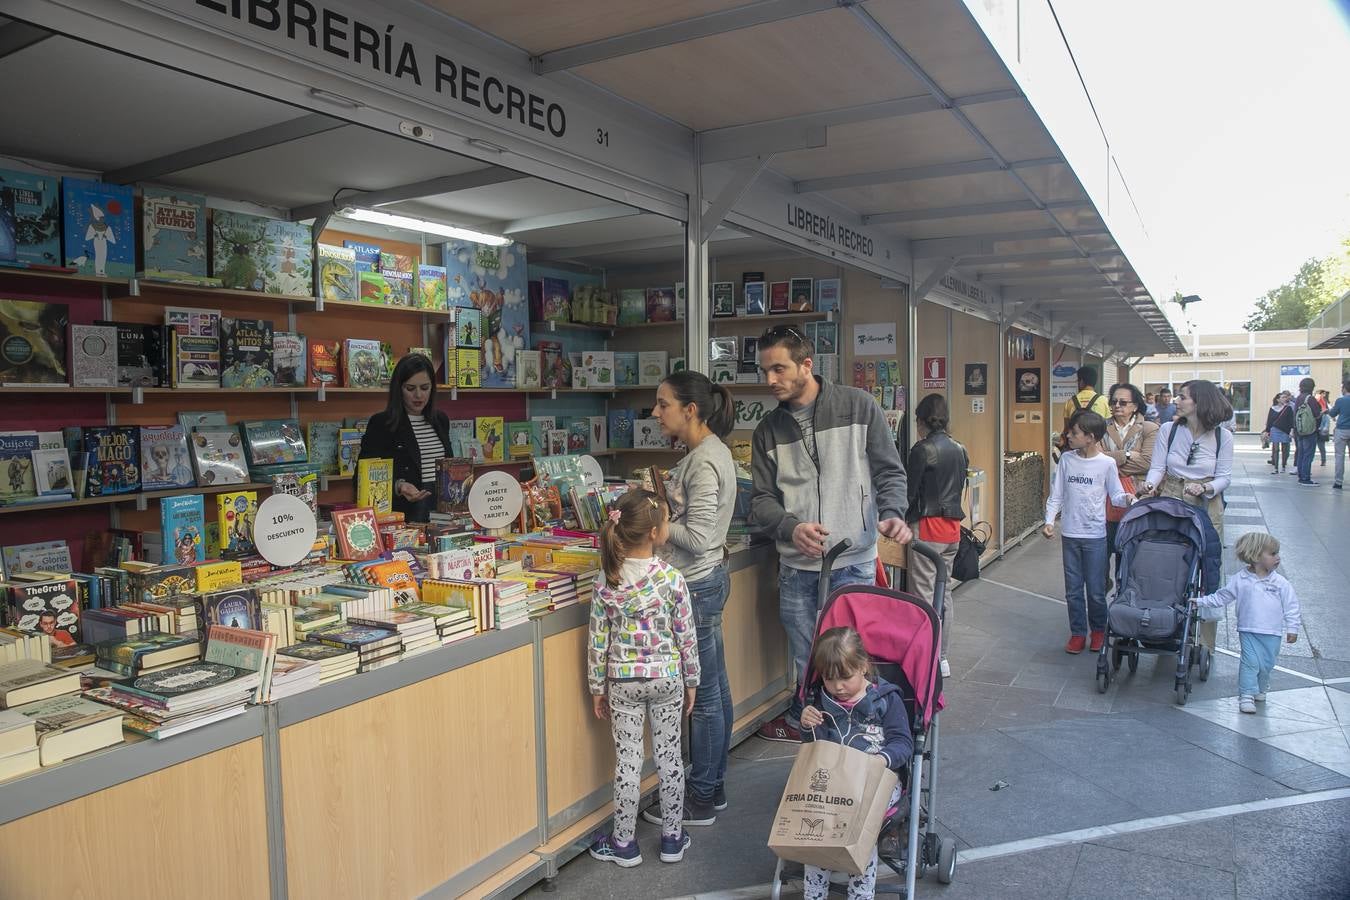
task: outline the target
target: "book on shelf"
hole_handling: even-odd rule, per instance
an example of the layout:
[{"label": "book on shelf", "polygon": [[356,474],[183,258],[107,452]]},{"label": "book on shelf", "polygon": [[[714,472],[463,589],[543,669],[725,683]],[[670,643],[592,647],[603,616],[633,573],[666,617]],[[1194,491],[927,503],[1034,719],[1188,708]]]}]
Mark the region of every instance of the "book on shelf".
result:
[{"label": "book on shelf", "polygon": [[307,383],[307,346],[304,334],[288,331],[276,331],[273,335],[273,362],[274,384],[279,387],[304,387]]},{"label": "book on shelf", "polygon": [[148,702],[160,715],[171,714],[244,703],[253,697],[261,678],[260,673],[247,671],[227,664],[200,661],[185,663],[138,677],[128,683],[117,685],[115,692]]},{"label": "book on shelf", "polygon": [[250,555],[255,552],[253,530],[258,504],[257,492],[249,490],[217,494],[216,500],[221,540],[221,556],[236,558]]},{"label": "book on shelf", "polygon": [[332,514],[333,524],[340,558],[350,560],[362,560],[377,558],[382,552],[375,510],[368,508],[356,507],[347,509],[335,510]]},{"label": "book on shelf", "polygon": [[438,512],[450,514],[467,512],[468,493],[475,479],[471,460],[463,457],[441,457],[436,462],[437,471],[436,482],[436,504]]},{"label": "book on shelf", "polygon": [[[144,602],[162,601],[168,598],[194,591],[196,582],[193,566],[169,563],[162,565],[141,564],[130,568],[129,585],[129,596]],[[122,563],[123,568],[129,568],[131,563]]]},{"label": "book on shelf", "polygon": [[356,502],[358,506],[372,508],[378,516],[392,512],[394,464],[393,459],[362,458],[358,461],[356,475]]},{"label": "book on shelf", "polygon": [[205,561],[205,521],[203,496],[197,494],[163,497],[160,504],[162,553],[163,561],[184,564]]},{"label": "book on shelf", "polygon": [[414,284],[415,276],[413,272],[404,271],[400,269],[381,270],[381,276],[384,280],[386,289],[385,300],[390,305],[409,308],[414,306],[416,301]]},{"label": "book on shelf", "polygon": [[307,446],[310,462],[317,467],[322,474],[331,475],[338,474],[338,440],[341,427],[340,423],[314,421],[307,425]]},{"label": "book on shelf", "polygon": [[588,417],[589,423],[589,448],[591,453],[607,450],[609,446],[608,441],[607,416],[601,415],[592,415]]},{"label": "book on shelf", "polygon": [[37,432],[0,432],[0,487],[0,506],[34,501],[37,496],[36,478],[34,474],[32,454],[39,449],[40,441]]},{"label": "book on shelf", "polygon": [[68,304],[6,299],[0,299],[0,346],[5,350],[0,356],[0,384],[42,384],[65,385],[69,383],[67,367],[67,346],[69,319]]},{"label": "book on shelf", "polygon": [[518,387],[525,389],[537,389],[542,387],[542,367],[541,350],[517,350],[516,355],[516,360],[518,375]]},{"label": "book on shelf", "polygon": [[675,321],[675,292],[673,286],[668,287],[650,287],[646,289],[646,321],[651,322],[668,322]]},{"label": "book on shelf", "polygon": [[811,277],[800,276],[791,278],[789,282],[789,311],[794,313],[803,312],[810,312],[814,310],[814,302],[813,281]]},{"label": "book on shelf", "polygon": [[769,282],[768,299],[768,314],[780,314],[789,312],[791,307],[790,283],[786,281]]},{"label": "book on shelf", "polygon": [[653,418],[639,418],[634,420],[633,429],[633,448],[638,449],[670,449],[672,440],[662,433],[659,419]]},{"label": "book on shelf", "polygon": [[542,321],[551,322],[569,322],[571,317],[570,290],[569,284],[565,279],[555,278],[542,278]]},{"label": "book on shelf", "polygon": [[62,265],[60,241],[61,210],[58,180],[56,176],[39,173],[0,169],[0,196],[7,212],[12,216],[14,238],[8,252],[0,249],[0,261],[25,266],[49,267]]},{"label": "book on shelf", "polygon": [[187,335],[171,330],[169,336],[171,365],[167,368],[173,388],[211,388],[220,387],[221,366],[219,337]]},{"label": "book on shelf", "polygon": [[98,320],[95,325],[115,328],[117,335],[116,353],[117,367],[117,387],[151,387],[168,386],[165,362],[166,347],[164,330],[156,325]]},{"label": "book on shelf", "polygon": [[56,765],[68,759],[124,742],[121,711],[78,695],[72,694],[52,697],[15,707],[13,711],[31,719],[34,724],[42,766]]},{"label": "book on shelf", "polygon": [[190,433],[189,441],[197,484],[204,487],[247,483],[248,473],[247,464],[243,443],[237,428],[196,428]]},{"label": "book on shelf", "polygon": [[507,458],[512,461],[519,461],[528,460],[533,453],[533,448],[531,438],[531,423],[527,421],[506,423],[506,436]]},{"label": "book on shelf", "polygon": [[193,567],[197,593],[208,593],[234,587],[243,586],[242,565],[238,560],[213,560],[209,562],[203,562]]},{"label": "book on shelf", "polygon": [[32,659],[24,659],[0,665],[0,708],[10,708],[60,695],[75,693],[80,690],[80,673]]},{"label": "book on shelf", "polygon": [[143,276],[146,280],[212,287],[220,286],[220,279],[209,276],[207,270],[207,218],[205,198],[201,195],[174,188],[142,184],[142,214]]},{"label": "book on shelf", "polygon": [[265,477],[270,481],[273,494],[289,494],[303,500],[317,518],[318,512],[319,475],[317,467],[311,464],[294,470],[272,472]]},{"label": "book on shelf", "polygon": [[609,447],[617,449],[631,449],[634,445],[634,435],[633,430],[636,416],[634,410],[630,408],[610,409],[608,413],[607,434]]},{"label": "book on shelf", "polygon": [[40,449],[32,451],[33,472],[37,497],[42,500],[72,499],[74,490],[74,482],[69,455],[65,447],[49,449]]},{"label": "book on shelf", "polygon": [[220,386],[227,388],[265,388],[275,386],[273,347],[274,341],[274,323],[268,320],[227,317],[221,318],[220,359]]},{"label": "book on shelf", "polygon": [[591,452],[590,441],[590,422],[589,417],[580,417],[567,420],[567,453],[572,454],[584,454]]},{"label": "book on shelf", "polygon": [[714,318],[729,318],[736,316],[735,287],[735,282],[714,282],[711,287],[712,314]]},{"label": "book on shelf", "polygon": [[177,421],[187,435],[191,435],[196,429],[223,429],[228,428],[226,413],[222,410],[211,410],[209,411],[180,411],[177,415]]},{"label": "book on shelf", "polygon": [[639,385],[644,386],[658,387],[668,374],[668,364],[669,358],[668,351],[640,351],[638,355],[639,377]]},{"label": "book on shelf", "polygon": [[841,278],[822,278],[815,281],[815,297],[814,308],[816,312],[829,313],[839,311],[841,304]]},{"label": "book on shelf", "polygon": [[307,449],[299,422],[294,419],[271,419],[267,420],[244,421],[240,427],[244,438],[249,468],[282,464],[307,462]]},{"label": "book on shelf", "polygon": [[743,299],[746,316],[761,316],[767,314],[766,289],[766,283],[762,281],[751,281],[743,283]]},{"label": "book on shelf", "polygon": [[382,251],[381,246],[350,240],[343,240],[342,248],[353,251],[352,252],[356,272],[377,271]]},{"label": "book on shelf", "polygon": [[54,540],[0,547],[0,559],[6,579],[22,574],[30,574],[36,571],[55,571],[66,572],[73,571],[71,556],[68,543],[63,540]]},{"label": "book on shelf", "polygon": [[338,430],[338,474],[342,477],[353,476],[355,473],[364,431],[360,429],[343,427]]},{"label": "book on shelf", "polygon": [[212,275],[220,278],[224,287],[270,294],[305,297],[311,294],[312,238],[310,225],[218,209],[212,209]]},{"label": "book on shelf", "polygon": [[325,300],[345,302],[354,302],[358,301],[357,272],[357,251],[351,247],[330,245],[321,243],[317,245],[318,286],[320,297]]},{"label": "book on shelf", "polygon": [[201,337],[220,337],[222,312],[218,309],[166,306],[164,310],[164,325],[178,334]]},{"label": "book on shelf", "polygon": [[137,241],[134,214],[134,189],[130,186],[68,177],[62,177],[62,231],[65,266],[75,269],[79,275],[114,278],[134,278]]},{"label": "book on shelf", "polygon": [[475,437],[482,446],[484,462],[497,463],[505,461],[504,439],[505,427],[504,417],[498,416],[481,416],[475,418]]},{"label": "book on shelf", "polygon": [[417,308],[429,310],[444,310],[448,309],[447,288],[447,272],[444,266],[421,264],[417,267]]},{"label": "book on shelf", "polygon": [[342,383],[341,343],[310,340],[308,344],[308,385],[313,386],[339,387]]},{"label": "book on shelf", "polygon": [[73,324],[69,325],[68,339],[70,384],[75,387],[101,387],[114,388],[119,386],[118,373],[118,330],[115,326]]},{"label": "book on shelf", "polygon": [[646,306],[646,290],[641,288],[627,288],[619,291],[619,307],[617,324],[621,326],[627,326],[640,324],[646,320],[647,313]]},{"label": "book on shelf", "polygon": [[223,625],[227,627],[262,630],[262,616],[261,601],[256,588],[244,587],[234,587],[201,595],[199,599],[199,620],[203,628],[208,628],[213,625]]},{"label": "book on shelf", "polygon": [[191,486],[195,484],[185,431],[182,425],[140,425],[138,437],[140,446],[141,468],[141,489],[145,491],[166,490]]},{"label": "book on shelf", "polygon": [[349,338],[343,341],[342,350],[342,369],[345,387],[379,388],[385,376],[386,367],[383,350],[378,340],[358,339]]},{"label": "book on shelf", "polygon": [[449,428],[448,432],[452,454],[463,455],[462,448],[470,441],[476,439],[476,421],[472,419],[451,419],[449,423]]}]

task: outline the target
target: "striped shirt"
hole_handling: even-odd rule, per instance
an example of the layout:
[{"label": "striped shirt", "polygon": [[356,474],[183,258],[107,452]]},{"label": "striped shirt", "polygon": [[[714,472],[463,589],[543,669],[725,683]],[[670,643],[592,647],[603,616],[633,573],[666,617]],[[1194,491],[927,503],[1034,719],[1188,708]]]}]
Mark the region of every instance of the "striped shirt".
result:
[{"label": "striped shirt", "polygon": [[433,428],[422,415],[414,415],[409,413],[408,417],[418,444],[421,464],[421,479],[423,486],[434,484],[436,471],[436,460],[446,455],[444,444]]}]

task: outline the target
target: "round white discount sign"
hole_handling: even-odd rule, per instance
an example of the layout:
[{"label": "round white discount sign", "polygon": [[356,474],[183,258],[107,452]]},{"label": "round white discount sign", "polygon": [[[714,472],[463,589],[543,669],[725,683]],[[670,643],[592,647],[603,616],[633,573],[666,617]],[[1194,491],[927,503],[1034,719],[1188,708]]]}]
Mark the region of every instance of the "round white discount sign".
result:
[{"label": "round white discount sign", "polygon": [[491,471],[476,478],[469,494],[468,503],[470,513],[474,521],[483,528],[494,529],[506,527],[518,516],[523,504],[523,493],[518,481],[509,475],[499,471]]},{"label": "round white discount sign", "polygon": [[317,525],[314,513],[304,501],[290,494],[276,493],[264,500],[257,510],[254,522],[254,541],[260,555],[272,565],[286,567],[297,564],[310,552],[316,539]]},{"label": "round white discount sign", "polygon": [[583,455],[578,462],[586,488],[601,488],[604,483],[604,476],[603,469],[595,458],[590,455]]}]

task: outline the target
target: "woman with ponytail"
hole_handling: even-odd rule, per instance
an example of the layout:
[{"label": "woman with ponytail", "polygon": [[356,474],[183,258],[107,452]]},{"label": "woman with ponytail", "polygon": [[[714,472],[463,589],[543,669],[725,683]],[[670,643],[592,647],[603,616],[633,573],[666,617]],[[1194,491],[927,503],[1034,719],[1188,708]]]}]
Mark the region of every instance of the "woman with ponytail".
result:
[{"label": "woman with ponytail", "polygon": [[[688,452],[666,478],[670,514],[669,535],[657,552],[683,575],[690,591],[696,627],[701,675],[690,724],[691,771],[685,788],[684,825],[711,825],[727,804],[724,783],[733,725],[733,712],[724,654],[721,614],[729,592],[729,578],[725,560],[725,540],[735,506],[737,473],[729,450],[722,440],[734,425],[734,403],[726,387],[714,384],[702,373],[686,371],[670,375],[659,387],[653,415],[660,420],[663,432],[688,446]],[[662,822],[655,804],[643,812],[644,820]]]}]

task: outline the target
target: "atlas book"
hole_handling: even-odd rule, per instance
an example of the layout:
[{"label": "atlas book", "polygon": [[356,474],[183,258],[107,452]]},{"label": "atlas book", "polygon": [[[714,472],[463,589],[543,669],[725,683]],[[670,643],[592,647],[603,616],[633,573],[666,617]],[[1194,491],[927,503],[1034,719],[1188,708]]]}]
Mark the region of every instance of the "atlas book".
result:
[{"label": "atlas book", "polygon": [[77,387],[118,387],[118,330],[115,326],[71,324],[68,342],[70,385]]},{"label": "atlas book", "polygon": [[0,384],[68,384],[67,365],[67,342],[70,307],[66,304],[3,299],[0,305]]},{"label": "atlas book", "polygon": [[363,272],[378,271],[379,263],[382,250],[379,246],[350,240],[343,240],[343,248],[351,250],[354,256],[356,272]]},{"label": "atlas book", "polygon": [[238,429],[222,428],[195,429],[189,438],[197,484],[204,487],[217,485],[240,484],[247,482],[247,465],[243,446]]},{"label": "atlas book", "polygon": [[12,217],[14,239],[11,256],[6,257],[4,249],[0,249],[0,263],[32,267],[58,267],[62,265],[60,245],[61,235],[61,210],[57,176],[0,169],[0,203]]},{"label": "atlas book", "polygon": [[227,388],[258,388],[271,387],[275,384],[273,352],[274,323],[266,320],[223,317],[220,322],[221,334],[221,362],[220,385]]},{"label": "atlas book", "polygon": [[212,275],[220,278],[224,287],[287,296],[309,296],[312,290],[311,225],[215,209],[213,214]]},{"label": "atlas book", "polygon": [[140,451],[142,470],[141,489],[146,491],[171,489],[191,486],[195,483],[184,430],[181,425],[139,426]]},{"label": "atlas book", "polygon": [[673,287],[655,287],[646,289],[646,308],[647,322],[668,322],[675,321],[675,293]]},{"label": "atlas book", "polygon": [[171,364],[170,375],[173,387],[196,387],[200,388],[219,387],[221,370],[219,337],[198,336],[181,334],[176,331],[170,331],[169,338],[171,345]]},{"label": "atlas book", "polygon": [[343,343],[343,363],[344,385],[348,387],[379,388],[384,377],[385,365],[383,353],[379,340],[357,339],[348,338]]},{"label": "atlas book", "polygon": [[241,426],[248,455],[249,467],[271,466],[288,463],[302,463],[308,460],[306,447],[301,427],[298,421],[293,419],[275,419],[243,422]]},{"label": "atlas book", "polygon": [[307,349],[305,335],[299,333],[286,331],[278,331],[273,333],[273,364],[274,384],[279,387],[297,387],[306,385],[307,379],[306,353]]},{"label": "atlas book", "polygon": [[142,185],[143,204],[142,215],[143,277],[148,280],[213,287],[221,285],[220,279],[208,276],[207,255],[207,218],[205,198],[197,194],[159,186]]},{"label": "atlas book", "polygon": [[138,492],[141,483],[139,433],[139,426],[89,426],[83,432],[86,452],[92,454],[92,463],[87,474],[86,496],[93,497]]},{"label": "atlas book", "polygon": [[326,301],[355,302],[359,299],[358,286],[357,251],[350,247],[341,247],[321,243],[317,245],[318,281],[318,292],[320,297]]},{"label": "atlas book", "polygon": [[132,187],[68,177],[62,177],[62,228],[65,266],[75,269],[79,275],[128,279],[136,275],[136,231],[134,217],[134,192]]},{"label": "atlas book", "polygon": [[447,273],[445,267],[422,264],[417,268],[417,306],[422,309],[437,310],[444,310],[448,308],[446,288],[447,284]]},{"label": "atlas book", "polygon": [[239,558],[255,553],[253,529],[258,503],[256,490],[221,493],[216,498],[221,541],[221,556],[227,558]]},{"label": "atlas book", "polygon": [[162,498],[160,505],[161,515],[162,557],[164,561],[185,565],[205,561],[205,522],[203,496],[194,494]]},{"label": "atlas book", "polygon": [[312,340],[308,342],[308,384],[312,386],[323,386],[336,387],[341,385],[341,343]]}]

